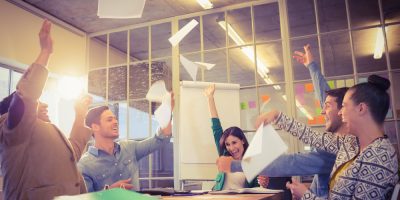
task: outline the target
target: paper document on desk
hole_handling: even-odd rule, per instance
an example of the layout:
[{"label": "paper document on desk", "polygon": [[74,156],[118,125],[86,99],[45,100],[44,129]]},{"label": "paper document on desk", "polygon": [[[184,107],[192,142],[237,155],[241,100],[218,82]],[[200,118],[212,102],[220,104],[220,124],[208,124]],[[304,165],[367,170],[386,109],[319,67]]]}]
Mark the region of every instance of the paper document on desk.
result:
[{"label": "paper document on desk", "polygon": [[282,190],[276,190],[259,187],[254,187],[256,188],[248,188],[232,189],[216,191],[210,191],[209,194],[274,194],[279,193],[284,191]]},{"label": "paper document on desk", "polygon": [[264,127],[263,123],[257,130],[242,160],[242,168],[247,180],[250,182],[267,166],[274,160],[282,154],[286,152],[288,148],[284,141],[280,137],[273,127],[270,124]]}]

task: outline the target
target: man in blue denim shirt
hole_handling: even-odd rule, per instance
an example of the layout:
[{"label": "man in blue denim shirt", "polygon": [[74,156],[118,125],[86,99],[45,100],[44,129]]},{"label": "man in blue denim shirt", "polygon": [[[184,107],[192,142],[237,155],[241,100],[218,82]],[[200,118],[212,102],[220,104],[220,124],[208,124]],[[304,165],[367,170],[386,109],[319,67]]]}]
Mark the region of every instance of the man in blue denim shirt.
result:
[{"label": "man in blue denim shirt", "polygon": [[[272,177],[279,176],[298,176],[311,175],[315,174],[310,190],[320,197],[327,197],[329,188],[328,185],[330,176],[336,157],[335,155],[322,151],[314,151],[306,153],[288,154],[280,156],[264,169],[259,175],[263,175]],[[321,73],[318,66],[314,61],[313,57],[310,50],[310,45],[304,46],[305,54],[296,50],[294,58],[299,62],[305,65],[310,71],[311,76],[316,94],[323,108],[322,113],[325,117],[326,122],[325,127],[326,131],[333,132],[339,134],[345,134],[348,132],[342,123],[341,118],[338,113],[341,108],[344,95],[348,88],[340,88],[331,90],[324,77]],[[240,161],[233,161],[230,165],[230,172],[242,171]],[[220,169],[225,167],[220,167],[223,165],[220,158],[218,165]],[[229,166],[229,161],[224,165]]]},{"label": "man in blue denim shirt", "polygon": [[102,106],[91,109],[87,114],[85,122],[87,126],[91,127],[95,141],[94,145],[89,147],[88,151],[83,155],[78,164],[78,169],[82,172],[87,188],[89,192],[98,191],[104,189],[121,187],[122,188],[134,190],[140,190],[139,181],[139,174],[138,163],[140,159],[152,153],[158,149],[164,144],[169,142],[172,131],[170,122],[167,127],[158,129],[156,134],[152,137],[142,141],[124,140],[126,141],[113,142],[119,137],[118,126],[118,122],[115,116],[107,106]]}]

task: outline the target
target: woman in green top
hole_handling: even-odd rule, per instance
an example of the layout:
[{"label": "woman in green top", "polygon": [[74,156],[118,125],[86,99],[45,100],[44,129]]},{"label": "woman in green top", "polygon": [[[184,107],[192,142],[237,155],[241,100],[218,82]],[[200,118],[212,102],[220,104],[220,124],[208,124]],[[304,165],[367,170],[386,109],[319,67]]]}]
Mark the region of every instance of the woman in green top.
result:
[{"label": "woman in green top", "polygon": [[[231,127],[223,131],[221,124],[219,120],[217,111],[214,99],[215,85],[213,84],[206,89],[205,88],[204,94],[207,98],[212,122],[212,128],[214,136],[215,143],[219,154],[219,156],[232,156],[233,159],[237,160],[241,160],[243,156],[249,145],[249,144],[243,132],[240,128],[236,127]],[[271,189],[286,189],[285,184],[289,179],[285,177],[283,178],[279,177],[271,178],[264,176],[258,176],[258,179],[255,179],[249,183],[246,180],[243,172],[227,173],[219,172],[216,178],[216,184],[212,190],[234,189],[250,187],[258,187],[260,186]]]}]

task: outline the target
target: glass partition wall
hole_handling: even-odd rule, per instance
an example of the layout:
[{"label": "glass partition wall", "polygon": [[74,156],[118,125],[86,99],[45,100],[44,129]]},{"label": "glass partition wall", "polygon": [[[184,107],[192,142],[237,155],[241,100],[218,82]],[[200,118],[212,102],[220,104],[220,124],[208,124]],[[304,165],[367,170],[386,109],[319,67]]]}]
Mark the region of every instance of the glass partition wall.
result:
[{"label": "glass partition wall", "polygon": [[[400,26],[400,14],[390,12],[398,3],[394,0],[335,0],[287,0],[269,1],[249,2],[187,15],[175,17],[88,35],[88,58],[89,74],[88,90],[95,98],[95,105],[110,104],[118,119],[120,127],[120,138],[140,140],[153,135],[158,125],[154,118],[154,111],[160,105],[146,100],[145,96],[151,84],[158,80],[165,80],[168,89],[179,88],[179,80],[193,80],[177,60],[180,54],[192,61],[211,63],[217,65],[211,70],[199,70],[196,81],[231,83],[241,84],[240,97],[241,127],[250,134],[256,130],[252,124],[259,113],[277,109],[295,117],[302,122],[322,130],[325,120],[321,113],[321,106],[315,95],[308,68],[292,59],[293,51],[303,51],[303,45],[310,44],[315,59],[331,88],[348,87],[363,81],[371,74],[378,74],[391,79],[391,108],[385,123],[385,130],[398,150],[400,118],[400,48],[399,44]],[[177,146],[172,139],[170,144],[148,157],[140,160],[140,172],[141,188],[162,187],[174,187],[174,181],[174,152]],[[168,42],[168,38],[193,19],[200,23],[175,48]],[[291,152],[303,151],[305,147],[286,133],[281,135],[290,147]],[[173,134],[179,134],[176,127]]]}]

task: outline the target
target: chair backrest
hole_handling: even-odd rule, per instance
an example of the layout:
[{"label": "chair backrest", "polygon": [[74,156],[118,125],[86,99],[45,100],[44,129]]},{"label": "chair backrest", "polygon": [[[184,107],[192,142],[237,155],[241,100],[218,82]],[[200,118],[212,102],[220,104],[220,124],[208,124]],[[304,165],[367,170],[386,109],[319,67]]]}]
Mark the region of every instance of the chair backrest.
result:
[{"label": "chair backrest", "polygon": [[397,183],[392,194],[391,199],[392,200],[397,200],[399,196],[400,187],[400,183]]}]

